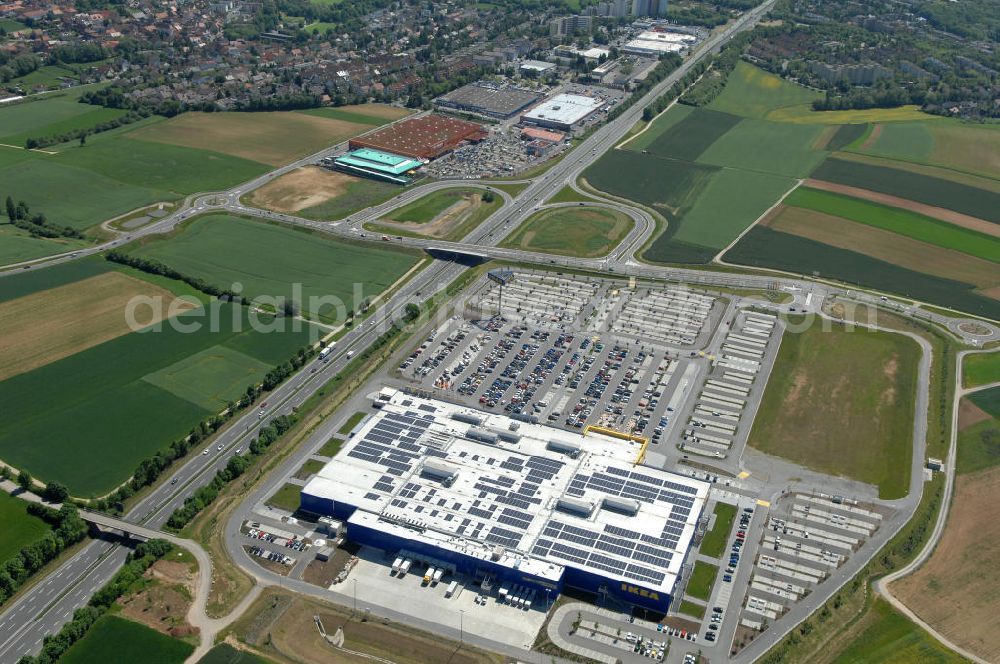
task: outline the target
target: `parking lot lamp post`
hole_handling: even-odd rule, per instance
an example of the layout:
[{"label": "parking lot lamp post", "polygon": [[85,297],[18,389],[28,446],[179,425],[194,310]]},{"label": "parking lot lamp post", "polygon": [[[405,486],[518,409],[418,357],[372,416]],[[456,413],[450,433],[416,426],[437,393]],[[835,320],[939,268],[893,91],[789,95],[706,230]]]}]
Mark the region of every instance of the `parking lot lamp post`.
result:
[{"label": "parking lot lamp post", "polygon": [[464,643],[464,610],[460,610],[460,644]]},{"label": "parking lot lamp post", "polygon": [[546,589],[546,611],[547,613],[550,608],[550,595],[551,589],[547,588]]},{"label": "parking lot lamp post", "polygon": [[356,613],[357,607],[357,579],[354,579],[354,587],[353,608]]}]

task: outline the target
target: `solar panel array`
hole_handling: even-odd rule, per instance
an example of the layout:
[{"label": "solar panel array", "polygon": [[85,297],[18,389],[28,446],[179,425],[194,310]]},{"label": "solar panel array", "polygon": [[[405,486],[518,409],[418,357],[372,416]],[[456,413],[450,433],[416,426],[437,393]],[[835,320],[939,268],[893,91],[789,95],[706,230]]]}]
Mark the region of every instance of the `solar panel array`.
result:
[{"label": "solar panel array", "polygon": [[450,457],[442,448],[442,435],[425,435],[438,411],[421,403],[416,410],[397,411],[385,407],[374,424],[346,455],[380,467],[384,470],[365,497],[374,500],[387,497],[392,508],[435,519],[433,527],[467,538],[523,552],[563,564],[590,568],[657,587],[666,580],[697,497],[698,488],[623,467],[606,466],[602,470],[574,473],[567,488],[567,495],[593,499],[593,493],[630,499],[658,507],[657,514],[669,514],[660,533],[641,532],[613,525],[586,522],[586,527],[573,524],[572,517],[539,509],[550,497],[542,489],[567,468],[563,460],[542,456],[507,453],[501,448],[486,448],[486,453],[464,446],[450,453],[463,465],[477,464],[486,471],[480,476],[462,469],[461,490],[432,481],[422,482],[417,471],[425,457]]}]

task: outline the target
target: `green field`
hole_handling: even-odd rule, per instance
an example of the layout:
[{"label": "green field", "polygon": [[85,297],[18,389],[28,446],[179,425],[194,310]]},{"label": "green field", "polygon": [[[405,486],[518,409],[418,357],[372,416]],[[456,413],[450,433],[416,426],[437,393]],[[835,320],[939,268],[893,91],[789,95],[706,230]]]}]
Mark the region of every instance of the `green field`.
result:
[{"label": "green field", "polygon": [[142,378],[145,382],[165,390],[178,397],[211,411],[221,411],[230,402],[236,400],[244,394],[248,385],[261,382],[272,366],[225,346],[218,345],[194,354],[158,371],[152,372]]},{"label": "green field", "polygon": [[46,523],[40,519],[28,514],[27,509],[28,503],[22,499],[14,497],[4,492],[0,492],[0,524],[3,524],[3,536],[0,540],[0,565],[18,553],[22,547],[35,541],[42,537],[49,529]]},{"label": "green field", "polygon": [[964,368],[963,379],[964,387],[974,387],[1000,381],[1000,352],[973,354],[967,355],[964,360]]},{"label": "green field", "polygon": [[744,119],[704,151],[698,159],[699,163],[791,177],[806,177],[826,158],[826,152],[812,148],[824,128],[816,125],[799,125],[751,119]]},{"label": "green field", "polygon": [[676,610],[680,613],[700,619],[704,617],[706,607],[687,600],[682,600]]},{"label": "green field", "polygon": [[291,512],[298,510],[300,503],[300,497],[302,486],[290,483],[286,483],[264,502],[268,505]]},{"label": "green field", "polygon": [[[131,253],[160,261],[185,274],[201,278],[219,287],[228,288],[240,282],[244,298],[285,297],[298,302],[303,313],[329,320],[338,320],[336,304],[341,303],[348,310],[359,311],[362,298],[376,296],[397,280],[417,262],[413,255],[379,247],[350,244],[327,237],[280,225],[242,219],[226,215],[210,215],[196,219],[170,238],[153,240],[133,249]],[[355,301],[355,284],[359,290]]]},{"label": "green field", "polygon": [[686,113],[683,118],[675,122],[669,117],[677,112],[681,106],[676,106],[663,116],[659,121],[670,126],[648,145],[647,150],[654,155],[688,161],[695,161],[711,146],[725,135],[742,120],[738,116],[705,109],[697,109],[693,112]]},{"label": "green field", "polygon": [[59,660],[60,664],[93,664],[97,662],[141,662],[145,664],[182,664],[194,650],[194,646],[182,641],[160,633],[144,625],[113,615],[105,615],[94,624],[82,639],[75,643]]},{"label": "green field", "polygon": [[694,203],[716,168],[652,155],[620,150],[610,150],[585,171],[585,177],[589,184],[601,191],[651,207],[671,221],[680,218]]},{"label": "green field", "polygon": [[640,151],[646,149],[661,136],[686,117],[695,111],[695,107],[681,104],[675,104],[666,112],[661,115],[649,125],[647,129],[625,144],[623,148],[634,151]]},{"label": "green field", "polygon": [[814,178],[883,193],[951,210],[1000,224],[1000,193],[918,173],[909,170],[835,158],[830,158],[813,173]]},{"label": "green field", "polygon": [[607,255],[625,236],[632,226],[631,219],[619,212],[597,207],[578,206],[542,210],[531,217],[503,241],[502,245],[553,254],[580,257],[595,257]]},{"label": "green field", "polygon": [[685,592],[689,596],[706,601],[708,600],[718,572],[718,567],[701,561],[695,561],[694,567],[687,585]]},{"label": "green field", "polygon": [[866,201],[841,194],[803,187],[799,187],[784,200],[786,205],[815,210],[886,230],[929,243],[995,262],[1000,262],[1000,238],[981,233],[903,209]]},{"label": "green field", "polygon": [[992,416],[992,417],[1000,419],[1000,386],[979,391],[971,394],[967,398],[971,400],[976,406]]},{"label": "green field", "polygon": [[188,399],[200,398],[207,404],[209,395],[219,396],[234,389],[231,376],[245,367],[207,375],[192,368],[193,375],[204,380],[199,386],[172,385],[184,398],[149,382],[146,377],[203,352],[222,347],[271,366],[285,361],[311,340],[309,325],[295,331],[287,318],[276,322],[288,324],[288,331],[258,332],[252,328],[246,309],[218,303],[217,330],[212,329],[204,308],[179,315],[177,323],[199,327],[187,332],[166,323],[161,331],[133,332],[1,382],[0,399],[5,405],[5,416],[0,422],[0,458],[46,481],[55,480],[66,484],[74,496],[102,495],[128,477],[138,462],[186,433],[197,423],[221,409],[199,405]]},{"label": "green field", "polygon": [[[909,489],[912,436],[919,350],[912,340],[897,334],[859,330],[851,331],[838,325],[825,332],[818,321],[814,321],[804,332],[786,331],[748,443],[754,448],[829,474],[840,475],[878,486],[881,499],[892,499],[904,497]],[[802,323],[801,319],[792,319],[793,326]]]},{"label": "green field", "polygon": [[385,118],[354,111],[350,111],[334,107],[323,107],[319,108],[301,110],[296,112],[326,118],[376,126],[384,124],[391,120]]},{"label": "green field", "polygon": [[795,185],[795,178],[807,177],[828,155],[818,147],[827,128],[820,125],[778,123],[762,119],[773,109],[802,103],[804,91],[810,99],[815,95],[750,66],[740,64],[721,95],[708,108],[676,105],[656,119],[643,134],[601,158],[584,173],[589,184],[604,192],[651,207],[665,217],[667,224],[642,255],[647,260],[659,263],[707,263]]},{"label": "green field", "polygon": [[870,125],[866,124],[848,124],[839,126],[826,145],[826,150],[833,151],[843,150],[866,135],[871,129]]},{"label": "green field", "polygon": [[1000,418],[991,418],[977,423],[960,431],[957,439],[958,457],[956,472],[962,474],[976,472],[990,468],[1000,464]]},{"label": "green field", "polygon": [[8,223],[0,222],[0,266],[26,261],[65,252],[87,246],[86,242],[67,238],[53,239],[33,237],[26,231],[14,227]]},{"label": "green field", "polygon": [[724,257],[727,262],[758,267],[773,268],[808,275],[816,273],[826,278],[836,279],[851,284],[883,290],[946,307],[954,308],[1000,321],[1000,301],[977,294],[974,285],[958,281],[940,278],[905,268],[855,252],[768,228],[758,226],[751,229]]},{"label": "green field", "polygon": [[886,123],[878,127],[877,132],[867,144],[850,147],[852,151],[910,162],[934,165],[1000,179],[1000,132],[995,125],[970,123],[950,119],[935,121]]},{"label": "green field", "polygon": [[739,62],[730,75],[724,90],[708,105],[711,109],[753,118],[766,118],[768,114],[778,109],[808,105],[815,99],[819,97],[819,93],[788,82],[781,78],[744,62]]},{"label": "green field", "polygon": [[956,664],[968,661],[946,648],[904,616],[896,611],[883,599],[876,598],[869,614],[864,617],[867,626],[847,648],[834,660],[834,664]]},{"label": "green field", "polygon": [[456,187],[433,192],[389,213],[386,218],[394,221],[424,224],[430,222],[447,209],[469,195],[481,195],[483,191],[475,188],[460,188]]},{"label": "green field", "polygon": [[717,558],[721,556],[725,549],[729,534],[732,528],[737,511],[737,507],[726,503],[716,502],[714,512],[716,519],[713,528],[704,535],[700,548],[700,553],[713,558]]},{"label": "green field", "polygon": [[198,664],[271,664],[270,661],[249,652],[237,649],[225,643],[221,643],[214,647],[204,656],[198,660]]},{"label": "green field", "polygon": [[262,164],[207,151],[128,139],[126,133],[93,139],[85,146],[71,146],[52,156],[22,151],[8,163],[0,157],[0,182],[4,183],[4,195],[10,195],[16,200],[25,200],[35,212],[43,212],[51,223],[73,227],[81,230],[134,209],[162,201],[171,201],[194,192],[223,189],[266,172],[269,168]]},{"label": "green field", "polygon": [[36,270],[24,271],[0,278],[0,302],[6,301],[26,296],[40,291],[65,285],[107,272],[114,268],[111,264],[99,257],[88,257],[82,259],[48,267],[43,270]]},{"label": "green field", "polygon": [[25,138],[41,136],[82,128],[91,127],[98,123],[121,116],[125,112],[117,109],[107,109],[77,102],[74,98],[61,96],[55,98],[15,104],[0,108],[0,143],[16,145],[23,148]]},{"label": "green field", "polygon": [[[796,183],[793,179],[761,172],[730,169],[719,170],[712,176],[700,197],[683,218],[676,233],[671,236],[673,240],[718,250],[724,248],[770,207]],[[650,258],[655,257],[656,245],[655,241],[646,255]]]},{"label": "green field", "polygon": [[294,475],[295,478],[301,479],[305,479],[317,473],[325,466],[325,462],[314,459],[308,459],[299,469]]}]

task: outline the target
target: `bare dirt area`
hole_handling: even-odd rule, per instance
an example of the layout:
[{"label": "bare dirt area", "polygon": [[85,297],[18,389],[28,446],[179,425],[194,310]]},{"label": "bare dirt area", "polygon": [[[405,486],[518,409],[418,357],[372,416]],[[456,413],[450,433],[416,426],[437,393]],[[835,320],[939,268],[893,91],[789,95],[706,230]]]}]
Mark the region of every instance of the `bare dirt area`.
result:
[{"label": "bare dirt area", "polygon": [[859,148],[862,150],[870,149],[878,140],[882,134],[884,125],[880,124],[875,124],[869,135]]},{"label": "bare dirt area", "polygon": [[770,221],[769,226],[774,229],[844,249],[854,251],[916,271],[973,284],[981,288],[991,288],[1000,285],[1000,274],[995,263],[970,256],[960,252],[936,246],[881,229],[850,221],[839,217],[801,208],[785,208],[780,215]]},{"label": "bare dirt area", "polygon": [[409,109],[401,108],[385,104],[369,103],[364,104],[348,105],[337,107],[338,110],[349,112],[353,112],[383,119],[392,120],[398,119],[409,115],[413,112]]},{"label": "bare dirt area", "polygon": [[[250,645],[258,647],[266,657],[282,662],[303,662],[309,664],[371,664],[374,658],[383,658],[398,664],[424,664],[428,662],[447,662],[451,664],[490,664],[504,661],[500,656],[472,649],[454,642],[373,617],[369,619],[362,613],[352,616],[350,611],[315,601],[281,595],[273,592],[264,593],[235,627],[236,635]],[[341,627],[344,632],[344,649],[336,648],[323,638],[317,625],[316,618],[331,637]]]},{"label": "bare dirt area", "polygon": [[283,165],[368,130],[368,125],[289,111],[244,113],[238,112],[210,113],[189,112],[136,130],[127,135],[132,138],[213,151],[275,166]]},{"label": "bare dirt area", "polygon": [[[175,315],[198,305],[177,298],[167,290],[119,272],[108,272],[76,282],[5,302],[0,305],[0,380],[40,367],[131,332],[126,317],[126,309],[130,300],[136,297],[160,298],[161,307],[144,307],[136,311],[136,319],[144,326],[163,320],[173,305]],[[37,312],[45,312],[46,325],[38,326]]]},{"label": "bare dirt area", "polygon": [[473,215],[483,203],[480,194],[469,194],[447,208],[429,222],[425,223],[392,221],[387,219],[379,220],[379,225],[411,232],[426,236],[440,239],[447,236]]},{"label": "bare dirt area", "polygon": [[337,547],[328,561],[313,560],[309,562],[302,575],[304,581],[324,588],[328,588],[347,564],[351,557],[357,553],[360,547],[353,544],[349,544],[344,547]]},{"label": "bare dirt area", "polygon": [[254,206],[281,212],[294,213],[323,203],[343,194],[349,184],[354,180],[352,176],[315,166],[306,166],[275,179],[249,194],[249,202]]},{"label": "bare dirt area", "polygon": [[199,633],[198,629],[188,624],[186,618],[195,590],[195,579],[190,567],[187,563],[159,560],[144,574],[147,584],[140,592],[120,599],[121,612],[123,616],[148,626],[162,633],[177,637],[183,637]]},{"label": "bare dirt area", "polygon": [[958,420],[958,426],[960,431],[968,428],[980,422],[992,419],[992,416],[978,407],[969,399],[964,398],[960,400]]},{"label": "bare dirt area", "polygon": [[808,179],[804,184],[808,187],[845,195],[876,203],[882,204],[907,210],[957,225],[972,230],[1000,238],[1000,225],[981,219],[943,208],[919,203],[911,200],[850,186],[838,184],[820,180]]},{"label": "bare dirt area", "polygon": [[1000,576],[996,572],[995,565],[1000,553],[1000,520],[991,517],[1000,498],[1000,468],[996,467],[981,472],[957,476],[954,501],[945,532],[929,560],[913,574],[894,583],[893,591],[909,608],[952,641],[990,661],[1000,661],[1000,612],[996,612],[996,598],[1000,592]]}]

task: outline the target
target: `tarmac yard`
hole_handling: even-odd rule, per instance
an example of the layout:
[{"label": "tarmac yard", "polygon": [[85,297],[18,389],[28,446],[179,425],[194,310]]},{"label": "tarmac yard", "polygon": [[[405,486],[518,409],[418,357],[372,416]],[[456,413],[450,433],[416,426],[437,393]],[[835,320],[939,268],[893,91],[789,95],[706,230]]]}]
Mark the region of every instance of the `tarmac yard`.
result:
[{"label": "tarmac yard", "polygon": [[[644,288],[634,292],[610,282],[518,274],[504,289],[501,305],[499,288],[490,288],[468,303],[465,316],[447,320],[399,365],[396,375],[412,388],[433,390],[440,398],[581,432],[588,426],[599,426],[661,442],[680,399],[676,394],[684,376],[691,376],[682,348],[659,341],[671,339],[685,345],[708,337],[710,323],[718,321],[721,308],[712,297],[687,291]],[[684,316],[684,336],[678,334],[677,319]],[[640,318],[649,335],[643,336],[638,328]],[[619,311],[628,309],[633,314],[622,316]],[[499,307],[503,318],[494,316]]]}]

